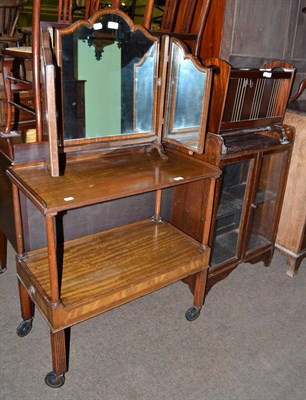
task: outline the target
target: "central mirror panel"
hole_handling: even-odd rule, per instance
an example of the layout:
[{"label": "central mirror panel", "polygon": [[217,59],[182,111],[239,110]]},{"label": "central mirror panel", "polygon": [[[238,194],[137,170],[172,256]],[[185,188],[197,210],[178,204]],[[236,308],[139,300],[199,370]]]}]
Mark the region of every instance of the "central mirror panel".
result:
[{"label": "central mirror panel", "polygon": [[155,124],[156,106],[158,56],[159,52],[158,39],[150,35],[145,29],[133,25],[132,21],[119,12],[100,11],[89,21],[79,21],[68,28],[58,30],[57,45],[58,49],[57,53],[58,63],[61,69],[62,105],[62,136],[64,141],[73,142],[78,139],[110,140],[113,136],[115,140],[129,136],[135,137],[147,137],[155,134],[156,128]]}]

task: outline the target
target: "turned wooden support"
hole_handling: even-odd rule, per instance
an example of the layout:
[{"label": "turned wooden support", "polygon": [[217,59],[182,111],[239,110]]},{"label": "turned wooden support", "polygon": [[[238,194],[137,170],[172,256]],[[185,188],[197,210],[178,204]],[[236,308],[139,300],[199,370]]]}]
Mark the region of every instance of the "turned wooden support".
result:
[{"label": "turned wooden support", "polygon": [[160,189],[156,191],[156,195],[155,210],[155,215],[154,217],[156,221],[159,221],[161,218],[160,212],[161,208],[161,204],[162,192]]},{"label": "turned wooden support", "polygon": [[32,301],[29,295],[27,290],[19,280],[18,281],[19,297],[21,312],[21,316],[24,322],[32,319],[34,315],[35,309],[34,303]]},{"label": "turned wooden support", "polygon": [[154,0],[147,0],[144,14],[143,25],[145,28],[150,29],[151,27],[151,21],[153,16],[154,4]]},{"label": "turned wooden support", "polygon": [[14,216],[15,227],[17,246],[17,252],[19,256],[22,256],[24,253],[23,232],[22,227],[21,208],[20,206],[19,191],[16,185],[13,184],[12,187],[13,196]]},{"label": "turned wooden support", "polygon": [[119,9],[120,7],[120,0],[112,0],[111,8],[115,9]]},{"label": "turned wooden support", "polygon": [[194,299],[194,305],[196,308],[200,308],[203,306],[204,302],[206,288],[208,273],[208,268],[196,274],[195,278]]},{"label": "turned wooden support", "polygon": [[51,296],[51,300],[54,305],[58,305],[60,301],[59,290],[58,272],[57,259],[57,249],[55,229],[55,215],[51,214],[46,216],[46,226],[47,236],[48,250],[49,272],[50,280]]},{"label": "turned wooden support", "polygon": [[12,94],[11,83],[7,77],[10,75],[13,67],[13,63],[14,59],[13,57],[5,56],[4,57],[2,65],[2,72],[4,80],[4,84],[6,96],[7,103],[6,124],[6,125],[4,133],[9,134],[11,130],[11,124],[13,117],[13,106],[11,105],[9,101],[12,100]]},{"label": "turned wooden support", "polygon": [[43,122],[42,113],[41,97],[40,74],[41,74],[40,67],[40,14],[41,4],[40,0],[33,0],[33,9],[36,12],[33,12],[32,25],[32,44],[33,80],[34,102],[36,114],[36,134],[38,143],[43,141],[43,131],[42,120]]}]

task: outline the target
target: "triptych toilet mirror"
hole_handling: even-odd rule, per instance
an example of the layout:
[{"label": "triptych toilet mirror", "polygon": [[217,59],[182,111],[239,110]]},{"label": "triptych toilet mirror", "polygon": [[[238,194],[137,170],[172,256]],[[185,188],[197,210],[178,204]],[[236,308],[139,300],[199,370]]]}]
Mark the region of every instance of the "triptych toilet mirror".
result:
[{"label": "triptych toilet mirror", "polygon": [[[76,149],[103,148],[117,148],[136,145],[167,142],[182,146],[193,152],[203,152],[211,81],[211,70],[201,65],[195,57],[189,54],[185,46],[178,40],[167,36],[160,39],[150,33],[142,27],[133,24],[132,20],[121,11],[103,10],[98,12],[88,21],[78,21],[67,28],[57,29],[52,33],[52,40],[43,39],[42,58],[43,83],[46,95],[46,118],[50,143],[51,165],[51,173],[55,176],[59,175],[58,153],[72,152]],[[50,30],[42,36],[50,35]]]}]

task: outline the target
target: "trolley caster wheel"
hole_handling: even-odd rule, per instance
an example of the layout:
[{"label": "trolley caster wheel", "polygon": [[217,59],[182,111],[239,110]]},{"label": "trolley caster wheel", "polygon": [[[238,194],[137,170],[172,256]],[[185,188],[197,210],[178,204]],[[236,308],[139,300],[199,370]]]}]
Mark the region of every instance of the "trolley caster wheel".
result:
[{"label": "trolley caster wheel", "polygon": [[54,388],[59,388],[64,385],[65,381],[65,379],[64,375],[56,375],[54,371],[52,371],[48,373],[45,378],[45,382],[49,387]]},{"label": "trolley caster wheel", "polygon": [[197,319],[198,318],[200,314],[201,308],[196,308],[198,307],[193,306],[186,311],[185,316],[188,321],[193,321]]},{"label": "trolley caster wheel", "polygon": [[7,269],[5,265],[4,267],[0,267],[0,274],[4,273]]},{"label": "trolley caster wheel", "polygon": [[32,327],[32,319],[27,320],[23,321],[19,324],[19,325],[16,330],[17,335],[20,337],[25,337],[31,331]]}]

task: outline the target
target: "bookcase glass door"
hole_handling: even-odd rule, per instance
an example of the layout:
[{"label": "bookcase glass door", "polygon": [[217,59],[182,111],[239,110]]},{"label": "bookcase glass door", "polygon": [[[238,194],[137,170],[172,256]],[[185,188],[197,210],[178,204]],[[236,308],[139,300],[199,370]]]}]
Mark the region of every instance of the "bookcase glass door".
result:
[{"label": "bookcase glass door", "polygon": [[245,196],[250,174],[251,166],[254,160],[248,160],[241,162],[228,164],[224,166],[221,178],[220,194],[215,226],[215,233],[212,247],[211,268],[228,260],[239,257],[238,250],[238,243],[241,226],[241,221],[245,204]]},{"label": "bookcase glass door", "polygon": [[274,240],[276,215],[279,195],[279,189],[282,187],[281,182],[283,180],[287,155],[285,151],[276,153],[263,155],[260,161],[260,165],[258,182],[254,200],[251,206],[253,212],[251,226],[250,234],[247,247],[247,253],[272,242]]}]

